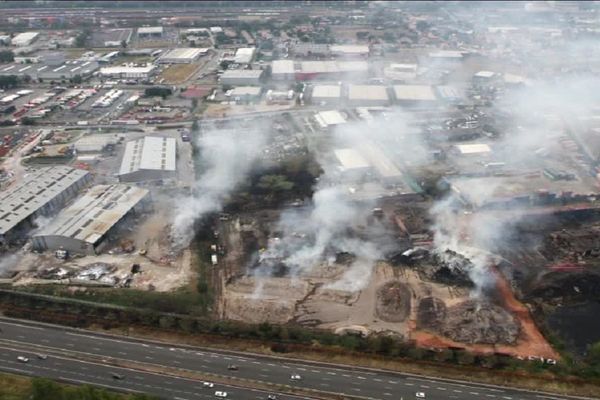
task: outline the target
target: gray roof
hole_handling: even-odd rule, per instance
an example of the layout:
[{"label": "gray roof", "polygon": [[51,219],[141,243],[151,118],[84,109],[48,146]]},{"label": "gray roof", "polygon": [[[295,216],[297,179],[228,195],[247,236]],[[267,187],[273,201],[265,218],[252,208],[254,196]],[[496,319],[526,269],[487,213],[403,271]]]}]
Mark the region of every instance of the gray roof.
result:
[{"label": "gray roof", "polygon": [[39,169],[25,177],[22,183],[16,185],[4,190],[0,193],[0,234],[4,234],[12,229],[21,222],[33,214],[75,183],[79,181],[89,174],[87,171],[63,166],[54,166]]},{"label": "gray roof", "polygon": [[116,184],[114,185],[99,185],[92,188],[69,207],[61,211],[57,217],[41,232],[33,237],[46,236],[65,236],[92,244],[96,243],[135,206],[148,195],[149,190],[129,185]]},{"label": "gray roof", "polygon": [[176,171],[176,138],[147,136],[139,139],[127,142],[124,155],[122,161],[119,174],[122,175],[142,170],[155,170]]}]

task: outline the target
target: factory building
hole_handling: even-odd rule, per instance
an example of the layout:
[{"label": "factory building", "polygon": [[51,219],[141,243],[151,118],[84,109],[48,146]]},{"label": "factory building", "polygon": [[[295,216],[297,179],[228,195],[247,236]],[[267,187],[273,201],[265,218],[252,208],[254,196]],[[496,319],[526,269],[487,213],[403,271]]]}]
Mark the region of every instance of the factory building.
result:
[{"label": "factory building", "polygon": [[347,123],[346,117],[336,110],[331,110],[329,111],[323,111],[316,113],[314,117],[317,123],[321,129],[329,129],[339,125]]},{"label": "factory building", "polygon": [[147,136],[139,139],[127,142],[118,176],[120,182],[134,182],[150,180],[156,180],[173,178],[176,174],[176,139],[174,138],[151,136]]},{"label": "factory building", "polygon": [[367,58],[369,54],[369,45],[331,45],[330,48],[331,54],[334,56],[346,58]]},{"label": "factory building", "polygon": [[3,190],[0,194],[0,243],[9,243],[18,237],[33,226],[35,219],[41,216],[50,216],[56,212],[83,187],[92,179],[87,171],[63,166],[52,166],[38,169],[25,177],[23,182]]},{"label": "factory building", "polygon": [[207,48],[175,48],[177,49],[172,49],[166,52],[163,56],[159,58],[158,63],[165,64],[174,64],[191,63],[195,61],[200,57],[206,54],[208,50]]},{"label": "factory building", "polygon": [[348,103],[353,106],[385,106],[390,104],[389,95],[385,86],[371,85],[358,85],[350,84],[348,87]]},{"label": "factory building", "polygon": [[399,105],[406,106],[422,106],[431,105],[436,102],[437,98],[432,87],[427,85],[395,85],[393,88],[395,100]]},{"label": "factory building", "polygon": [[152,65],[148,65],[141,67],[135,67],[117,66],[101,68],[99,72],[101,76],[113,78],[146,79],[153,75],[156,70],[156,66]]},{"label": "factory building", "polygon": [[246,103],[255,101],[260,99],[262,91],[262,87],[252,86],[239,86],[241,87],[236,87],[227,93],[227,96],[232,100],[238,102]]},{"label": "factory building", "polygon": [[39,34],[39,32],[24,32],[18,34],[12,38],[11,43],[13,46],[20,47],[28,46],[32,43],[38,38]]},{"label": "factory building", "polygon": [[402,64],[394,63],[384,68],[384,77],[392,81],[399,82],[406,82],[415,80],[417,76],[417,72],[418,68],[417,64]]},{"label": "factory building", "polygon": [[247,64],[251,63],[254,57],[256,50],[256,48],[252,47],[248,48],[240,48],[236,50],[234,58],[234,62],[240,64]]},{"label": "factory building", "polygon": [[157,27],[142,27],[138,28],[137,34],[138,38],[142,39],[161,38],[163,35],[163,31],[164,33],[163,27],[159,26]]},{"label": "factory building", "polygon": [[340,103],[341,97],[341,86],[337,85],[315,85],[312,91],[312,95],[311,100],[313,104],[331,105],[335,105]]},{"label": "factory building", "polygon": [[352,180],[350,181],[360,180],[372,171],[372,166],[357,150],[350,148],[343,149],[339,149],[333,150],[338,164],[338,169],[343,180]]},{"label": "factory building", "polygon": [[39,233],[32,237],[32,248],[39,251],[50,250],[65,250],[69,253],[91,255],[100,253],[107,243],[106,238],[120,225],[126,221],[128,216],[146,210],[149,190],[127,185],[113,184],[115,185],[100,185],[92,188],[69,207],[60,212],[50,224]]},{"label": "factory building", "polygon": [[293,60],[276,60],[272,62],[272,67],[271,76],[274,81],[291,81],[295,79],[295,68]]},{"label": "factory building", "polygon": [[295,76],[296,80],[331,79],[339,80],[340,79],[354,79],[363,78],[368,75],[369,67],[367,61],[302,61],[300,64]]},{"label": "factory building", "polygon": [[260,85],[263,72],[262,70],[227,70],[220,76],[220,83],[223,85],[241,86],[248,85]]}]

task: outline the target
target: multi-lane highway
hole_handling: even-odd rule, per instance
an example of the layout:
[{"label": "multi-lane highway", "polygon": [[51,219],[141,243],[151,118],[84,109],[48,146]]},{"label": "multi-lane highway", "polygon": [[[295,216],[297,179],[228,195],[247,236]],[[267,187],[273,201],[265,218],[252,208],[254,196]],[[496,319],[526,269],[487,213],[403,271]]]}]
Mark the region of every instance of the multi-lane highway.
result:
[{"label": "multi-lane highway", "polygon": [[[100,334],[56,326],[2,318],[0,324],[0,370],[57,378],[67,381],[93,384],[159,395],[166,398],[195,399],[201,397],[215,398],[214,390],[228,391],[228,399],[266,399],[268,394],[274,392],[249,389],[242,383],[227,386],[218,384],[212,389],[203,388],[199,378],[182,378],[194,374],[224,378],[233,377],[240,380],[234,382],[252,382],[260,385],[265,383],[278,385],[276,392],[285,392],[287,388],[301,388],[314,390],[312,394],[307,392],[304,397],[319,397],[319,392],[337,393],[350,397],[383,400],[414,399],[417,392],[424,392],[427,399],[440,400],[450,399],[529,400],[546,400],[573,399],[565,396],[522,391],[508,388],[475,384],[375,370],[293,360],[259,355],[195,348]],[[30,358],[29,363],[21,363],[16,359],[20,354]],[[168,373],[152,373],[147,371],[157,371],[162,367],[168,367]],[[40,352],[49,354],[45,361],[35,357]],[[125,378],[119,381],[111,376],[113,371]],[[298,381],[289,379],[297,373],[302,379]],[[229,370],[228,365],[237,365],[238,370]],[[279,394],[278,398],[294,398]],[[134,367],[125,368],[129,363]]]}]

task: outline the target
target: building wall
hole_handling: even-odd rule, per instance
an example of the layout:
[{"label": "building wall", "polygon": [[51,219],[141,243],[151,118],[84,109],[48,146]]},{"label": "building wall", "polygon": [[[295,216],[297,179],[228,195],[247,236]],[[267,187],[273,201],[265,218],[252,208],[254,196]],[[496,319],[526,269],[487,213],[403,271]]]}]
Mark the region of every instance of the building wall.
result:
[{"label": "building wall", "polygon": [[119,182],[126,183],[130,183],[156,180],[176,178],[176,171],[152,170],[140,170],[133,172],[127,174],[119,175]]}]

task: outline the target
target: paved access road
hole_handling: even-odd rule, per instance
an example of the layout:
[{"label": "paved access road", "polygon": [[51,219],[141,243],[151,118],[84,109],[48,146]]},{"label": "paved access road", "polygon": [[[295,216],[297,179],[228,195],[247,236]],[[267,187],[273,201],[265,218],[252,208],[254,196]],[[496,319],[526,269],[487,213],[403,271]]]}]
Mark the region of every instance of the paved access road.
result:
[{"label": "paved access road", "polygon": [[[116,382],[110,375],[112,368],[105,365],[78,361],[67,358],[53,361],[51,356],[46,360],[35,359],[34,352],[29,363],[18,363],[16,351],[7,350],[12,346],[34,345],[47,347],[49,351],[60,351],[77,352],[79,357],[94,359],[101,357],[144,363],[148,365],[165,366],[193,371],[306,388],[368,399],[386,400],[415,399],[417,392],[424,392],[427,399],[438,400],[454,399],[473,400],[477,399],[502,400],[554,400],[573,399],[570,397],[529,392],[508,388],[473,384],[383,371],[307,362],[250,354],[179,346],[109,335],[26,321],[0,318],[0,370],[22,369],[38,375],[56,378],[56,374],[64,374],[73,366],[79,366],[74,371],[85,374],[76,379],[86,382],[151,393],[171,398],[192,399],[202,395],[215,398],[213,392],[206,389],[199,393],[199,382],[128,370],[119,373],[127,378]],[[226,389],[232,399],[267,398],[267,393],[232,388]],[[38,369],[37,365],[54,366],[57,361],[70,367],[53,370]],[[294,381],[289,378],[296,373],[301,376],[301,381]],[[231,372],[227,367],[233,364],[239,368]],[[69,379],[73,376],[61,376]]]}]

